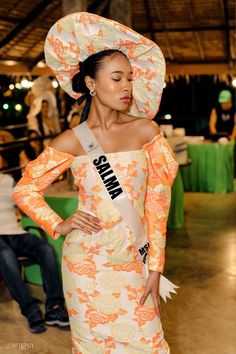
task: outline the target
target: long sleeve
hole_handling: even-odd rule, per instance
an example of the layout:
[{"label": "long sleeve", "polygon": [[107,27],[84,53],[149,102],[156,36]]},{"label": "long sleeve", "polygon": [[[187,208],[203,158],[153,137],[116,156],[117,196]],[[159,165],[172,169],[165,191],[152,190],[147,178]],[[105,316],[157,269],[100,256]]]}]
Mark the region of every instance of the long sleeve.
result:
[{"label": "long sleeve", "polygon": [[168,143],[161,133],[154,137],[151,141],[143,146],[142,149],[145,153],[147,160],[148,173],[147,184],[147,188],[144,207],[146,219],[147,219],[147,228],[149,244],[148,268],[162,273],[164,269],[165,258],[166,228],[170,206],[171,194],[171,188],[178,170],[178,164],[173,157],[173,153]]},{"label": "long sleeve", "polygon": [[53,211],[46,202],[43,195],[48,186],[61,174],[69,168],[75,158],[73,155],[55,150],[54,148],[48,145],[44,150],[37,158],[26,165],[25,170],[22,177],[14,188],[13,199],[20,208],[33,220],[49,234],[52,238],[57,239],[60,235],[54,231],[56,226],[63,221],[60,216]]}]

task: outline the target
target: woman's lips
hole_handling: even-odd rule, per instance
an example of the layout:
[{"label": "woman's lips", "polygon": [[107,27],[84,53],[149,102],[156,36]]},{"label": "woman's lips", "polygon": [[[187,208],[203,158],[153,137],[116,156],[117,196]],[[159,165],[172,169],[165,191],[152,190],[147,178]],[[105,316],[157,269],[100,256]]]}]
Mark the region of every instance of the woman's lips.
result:
[{"label": "woman's lips", "polygon": [[125,97],[121,98],[122,101],[126,103],[130,103],[131,100],[130,97],[126,96],[128,97]]}]

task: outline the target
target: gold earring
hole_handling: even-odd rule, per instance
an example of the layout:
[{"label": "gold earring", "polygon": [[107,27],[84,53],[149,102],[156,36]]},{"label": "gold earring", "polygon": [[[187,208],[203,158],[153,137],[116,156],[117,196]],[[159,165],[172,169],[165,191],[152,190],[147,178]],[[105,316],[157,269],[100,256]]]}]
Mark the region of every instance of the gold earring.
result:
[{"label": "gold earring", "polygon": [[91,96],[95,96],[96,95],[96,91],[94,90],[90,90],[90,94]]}]

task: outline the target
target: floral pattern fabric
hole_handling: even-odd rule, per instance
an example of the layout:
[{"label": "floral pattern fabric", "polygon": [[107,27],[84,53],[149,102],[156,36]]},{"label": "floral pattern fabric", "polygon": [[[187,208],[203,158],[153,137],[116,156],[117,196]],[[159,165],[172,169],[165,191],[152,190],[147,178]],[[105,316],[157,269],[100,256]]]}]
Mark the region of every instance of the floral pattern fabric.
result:
[{"label": "floral pattern fabric", "polygon": [[62,88],[71,96],[77,100],[82,94],[74,91],[73,92],[71,79],[79,70],[79,63],[84,61],[91,55],[107,49],[114,49],[119,50],[127,56],[131,64],[133,75],[133,99],[130,107],[129,114],[133,116],[153,119],[158,111],[164,83],[165,75],[165,60],[161,51],[157,44],[122,24],[112,20],[90,13],[81,12],[67,15],[56,22],[49,31],[44,46],[46,64],[50,67],[57,78]]},{"label": "floral pattern fabric", "polygon": [[[135,246],[136,239],[107,195],[96,169],[91,163],[87,155],[75,157],[69,154],[58,151],[48,145],[38,158],[27,165],[24,175],[15,188],[14,199],[22,209],[54,238],[59,236],[54,230],[61,219],[44,201],[43,194],[48,185],[60,174],[70,167],[74,176],[74,180],[79,189],[79,200],[78,209],[92,214],[101,220],[102,231],[89,235],[76,228],[66,236],[63,246],[62,273],[64,293],[69,314],[72,333],[73,353],[100,353],[104,354],[127,353],[131,354],[141,353],[164,354],[169,353],[168,343],[165,341],[160,319],[156,311],[150,294],[143,306],[138,302],[144,290],[146,278],[144,266],[137,253]],[[177,169],[177,164],[166,140],[159,134],[139,150],[106,154],[110,163],[131,202],[141,217],[150,245],[148,260],[148,268],[162,272],[164,267],[165,233],[170,201],[170,191]]]}]

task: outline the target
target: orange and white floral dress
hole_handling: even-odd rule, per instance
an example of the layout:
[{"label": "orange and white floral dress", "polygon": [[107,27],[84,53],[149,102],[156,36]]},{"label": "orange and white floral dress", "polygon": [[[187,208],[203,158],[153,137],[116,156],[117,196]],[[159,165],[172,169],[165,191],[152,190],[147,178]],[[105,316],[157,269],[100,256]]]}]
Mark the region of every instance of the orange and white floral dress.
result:
[{"label": "orange and white floral dress", "polygon": [[[161,322],[155,310],[150,294],[143,306],[139,302],[146,283],[144,267],[135,247],[135,236],[124,222],[118,211],[108,197],[96,169],[86,155],[76,157],[47,146],[38,158],[27,165],[23,176],[15,188],[13,198],[22,210],[55,239],[60,236],[53,230],[62,220],[45,202],[43,194],[49,184],[70,167],[74,176],[74,183],[79,187],[78,202],[78,209],[92,214],[101,220],[102,230],[90,235],[76,228],[66,236],[63,246],[62,272],[64,293],[69,314],[72,334],[72,346],[74,354],[136,354],[140,353],[165,354],[169,353],[169,347],[164,338]],[[139,150],[111,153],[106,154],[113,170],[116,174],[125,192],[140,215],[150,243],[148,262],[148,269],[163,272],[165,253],[165,244],[166,226],[170,204],[171,188],[178,167],[168,144],[161,132]]]}]

